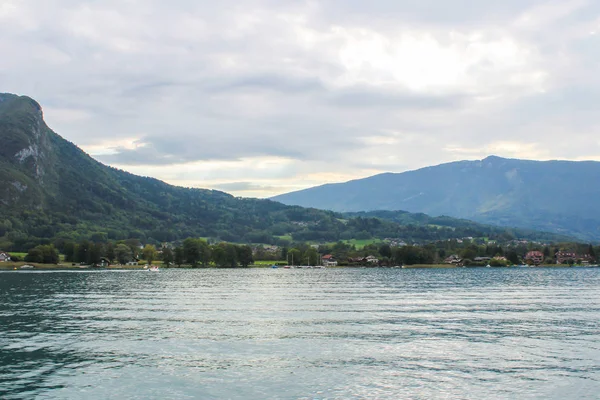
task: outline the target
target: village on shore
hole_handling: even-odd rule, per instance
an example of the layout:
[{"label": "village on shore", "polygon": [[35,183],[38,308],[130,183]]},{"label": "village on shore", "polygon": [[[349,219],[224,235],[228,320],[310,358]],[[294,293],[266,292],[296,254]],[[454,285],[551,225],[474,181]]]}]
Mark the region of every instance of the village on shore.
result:
[{"label": "village on shore", "polygon": [[68,269],[109,268],[140,269],[155,264],[165,268],[218,267],[371,267],[434,268],[474,267],[549,266],[595,266],[597,248],[591,245],[571,244],[554,245],[514,240],[501,246],[493,241],[483,241],[472,238],[456,239],[422,245],[409,245],[397,239],[387,239],[378,243],[365,243],[360,247],[351,242],[339,242],[331,244],[316,244],[300,243],[290,247],[273,245],[238,245],[224,242],[209,244],[207,240],[199,238],[189,238],[179,243],[164,243],[157,247],[150,244],[143,245],[135,239],[116,242],[96,243],[85,241],[78,243],[64,243],[60,249],[51,244],[37,246],[26,253],[12,253],[0,250],[0,269],[64,268]]}]

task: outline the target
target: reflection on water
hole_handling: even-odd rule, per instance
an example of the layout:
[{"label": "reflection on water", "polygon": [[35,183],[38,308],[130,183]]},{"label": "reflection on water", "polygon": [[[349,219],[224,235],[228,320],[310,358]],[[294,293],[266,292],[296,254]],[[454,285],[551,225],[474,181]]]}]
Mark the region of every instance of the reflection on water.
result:
[{"label": "reflection on water", "polygon": [[355,269],[295,270],[251,269],[247,270],[166,270],[156,274],[142,271],[0,272],[0,398],[119,398],[253,398],[328,399],[347,398],[596,398],[600,390],[600,269],[473,269],[445,270]]}]

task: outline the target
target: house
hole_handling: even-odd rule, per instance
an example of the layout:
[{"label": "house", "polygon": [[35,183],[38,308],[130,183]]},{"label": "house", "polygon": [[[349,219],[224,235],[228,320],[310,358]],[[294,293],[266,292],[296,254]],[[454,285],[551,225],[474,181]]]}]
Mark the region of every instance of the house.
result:
[{"label": "house", "polygon": [[472,260],[475,262],[487,262],[491,261],[491,258],[489,257],[476,257]]},{"label": "house", "polygon": [[444,263],[449,264],[459,264],[463,261],[462,260],[458,255],[451,255],[444,260]]},{"label": "house", "polygon": [[505,262],[509,261],[508,260],[506,257],[502,256],[496,256],[492,259],[495,260]]},{"label": "house", "polygon": [[557,264],[568,264],[571,259],[573,264],[580,259],[582,264],[588,264],[593,260],[591,256],[587,254],[583,255],[572,252],[564,251],[560,251],[555,254]]},{"label": "house", "polygon": [[375,257],[371,255],[369,256],[368,256],[364,259],[367,263],[372,264],[378,264],[379,262],[379,260]]},{"label": "house", "polygon": [[544,258],[544,254],[540,251],[531,251],[526,254],[525,259],[527,261],[534,265],[539,265],[543,262]]},{"label": "house", "polygon": [[104,257],[102,257],[97,265],[101,267],[106,267],[110,266],[110,260]]},{"label": "house", "polygon": [[139,265],[139,259],[135,257],[133,257],[130,261],[126,263],[126,265],[131,266],[135,266]]},{"label": "house", "polygon": [[333,257],[331,254],[329,254],[321,257],[322,265],[327,267],[328,266],[337,266],[338,264],[338,263]]},{"label": "house", "polygon": [[11,260],[11,258],[9,254],[4,252],[0,252],[0,262],[7,262]]}]

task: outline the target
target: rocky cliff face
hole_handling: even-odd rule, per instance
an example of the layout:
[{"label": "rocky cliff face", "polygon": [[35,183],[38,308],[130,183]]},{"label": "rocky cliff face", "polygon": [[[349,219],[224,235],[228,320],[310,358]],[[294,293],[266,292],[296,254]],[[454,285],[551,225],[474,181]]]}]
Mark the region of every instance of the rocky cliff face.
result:
[{"label": "rocky cliff face", "polygon": [[42,110],[39,104],[30,98],[6,94],[0,94],[0,138],[2,145],[0,149],[0,203],[9,207],[19,203],[28,203],[37,208],[44,206],[43,194],[51,195],[56,191],[57,175],[53,165],[55,161],[55,155],[53,139],[54,134],[44,122]]}]

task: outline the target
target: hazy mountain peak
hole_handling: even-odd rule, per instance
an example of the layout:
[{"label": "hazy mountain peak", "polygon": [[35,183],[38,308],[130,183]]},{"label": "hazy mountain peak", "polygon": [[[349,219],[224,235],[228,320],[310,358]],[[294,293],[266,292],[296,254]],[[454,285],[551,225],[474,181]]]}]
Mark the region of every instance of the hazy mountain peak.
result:
[{"label": "hazy mountain peak", "polygon": [[357,180],[352,183],[317,187],[272,198],[285,204],[348,212],[383,210],[405,210],[411,212],[421,212],[435,216],[445,215],[487,223],[537,229],[563,233],[577,234],[581,237],[600,239],[600,208],[595,201],[600,195],[600,187],[588,183],[600,181],[600,162],[539,161],[512,159],[491,155],[480,161],[462,161],[438,165],[404,173],[384,174]]}]

